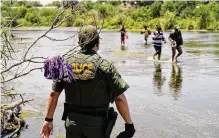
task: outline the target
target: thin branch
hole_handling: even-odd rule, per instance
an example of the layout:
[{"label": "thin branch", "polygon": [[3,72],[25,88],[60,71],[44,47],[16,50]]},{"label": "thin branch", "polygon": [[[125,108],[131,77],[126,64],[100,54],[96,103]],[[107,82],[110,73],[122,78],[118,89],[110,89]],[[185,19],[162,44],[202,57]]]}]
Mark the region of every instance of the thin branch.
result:
[{"label": "thin branch", "polygon": [[17,13],[16,17],[15,15],[6,26],[6,27],[10,27],[12,24],[12,23],[18,15]]},{"label": "thin branch", "polygon": [[25,93],[21,94],[15,93],[10,93],[8,94],[2,94],[0,95],[6,97],[11,96],[15,96],[20,95],[18,96],[22,95],[25,95]]},{"label": "thin branch", "polygon": [[38,61],[28,60],[29,62],[34,63],[44,63],[44,61]]},{"label": "thin branch", "polygon": [[69,39],[73,38],[77,35],[76,34],[72,36],[64,39],[55,39],[46,35],[45,37],[53,41],[65,41]]},{"label": "thin branch", "polygon": [[56,28],[60,26],[61,25],[63,25],[61,24],[73,17],[75,16],[71,14],[71,15],[68,16],[61,21],[58,25],[54,26],[54,28]]},{"label": "thin branch", "polygon": [[2,71],[1,70],[1,74],[2,74],[9,71],[13,68],[24,63],[25,62],[27,62],[27,60],[24,60],[20,62],[14,64],[8,68]]},{"label": "thin branch", "polygon": [[[8,60],[10,58],[2,51],[0,51],[2,55],[3,54]],[[2,56],[1,58],[3,58]]]},{"label": "thin branch", "polygon": [[27,99],[29,100],[24,100],[15,102],[10,104],[4,104],[0,106],[1,110],[8,110],[18,106],[27,102],[33,101],[35,99]]},{"label": "thin branch", "polygon": [[68,55],[68,53],[72,52],[73,51],[78,47],[81,45],[78,45],[76,46],[72,49],[71,49],[61,56],[63,56],[64,57]]},{"label": "thin branch", "polygon": [[51,28],[53,28],[53,27],[57,22],[60,16],[65,12],[67,8],[64,8],[56,17],[54,20],[52,25]]},{"label": "thin branch", "polygon": [[59,18],[66,10],[65,8],[64,10],[63,10],[57,15],[52,24],[50,28],[42,35],[35,40],[28,48],[24,55],[23,59],[24,61],[29,51],[39,40],[45,36],[47,35],[45,34],[48,34],[53,28],[54,30],[54,26],[57,22]]},{"label": "thin branch", "polygon": [[8,82],[15,79],[19,78],[26,75],[35,70],[41,70],[45,67],[41,67],[37,68],[34,68],[23,74],[19,75],[15,75],[14,77],[7,80],[5,80],[1,82],[0,83],[3,83]]},{"label": "thin branch", "polygon": [[42,38],[50,31],[53,29],[51,28],[48,30],[42,35],[35,40],[28,48],[24,55],[23,60],[25,60],[27,55],[28,54],[30,49]]},{"label": "thin branch", "polygon": [[27,66],[23,69],[21,69],[23,70],[19,72],[21,73],[17,73],[16,71],[15,75],[16,73],[16,76],[21,74],[27,69],[31,62],[28,62]]},{"label": "thin branch", "polygon": [[31,57],[33,58],[22,60],[24,61],[19,62],[14,64],[8,68],[2,71],[1,70],[1,74],[6,72],[19,65],[23,64],[23,63],[31,61],[33,59],[40,59],[38,58],[47,59],[44,57]]},{"label": "thin branch", "polygon": [[6,41],[14,53],[15,53],[13,48],[7,38],[6,34],[4,32],[4,36]]}]

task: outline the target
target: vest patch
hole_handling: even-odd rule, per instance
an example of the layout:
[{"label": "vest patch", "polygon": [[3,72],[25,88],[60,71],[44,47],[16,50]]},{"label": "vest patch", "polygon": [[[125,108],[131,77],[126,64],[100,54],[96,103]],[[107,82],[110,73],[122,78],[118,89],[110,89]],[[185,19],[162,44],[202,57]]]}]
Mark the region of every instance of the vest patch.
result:
[{"label": "vest patch", "polygon": [[88,71],[92,71],[93,67],[93,64],[89,63],[72,63],[73,72],[75,72],[79,73],[83,71],[84,72]]},{"label": "vest patch", "polygon": [[71,62],[72,67],[73,77],[75,79],[86,80],[93,79],[95,75],[96,69],[94,64],[90,63],[86,63],[82,62],[84,63],[76,62],[78,63],[73,62],[72,64]]}]

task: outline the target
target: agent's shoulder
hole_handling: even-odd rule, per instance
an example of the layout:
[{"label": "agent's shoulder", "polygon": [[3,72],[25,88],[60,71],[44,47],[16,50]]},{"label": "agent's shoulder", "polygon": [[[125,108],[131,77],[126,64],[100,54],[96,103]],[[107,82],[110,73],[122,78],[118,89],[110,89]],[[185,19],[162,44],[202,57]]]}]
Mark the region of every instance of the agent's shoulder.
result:
[{"label": "agent's shoulder", "polygon": [[102,61],[100,65],[100,69],[102,69],[102,71],[107,72],[112,72],[110,71],[114,70],[115,66],[112,64],[114,63],[105,59],[102,59]]},{"label": "agent's shoulder", "polygon": [[73,60],[79,58],[83,56],[82,54],[78,52],[73,52],[75,53],[71,53],[64,57],[64,58],[66,61],[71,60]]},{"label": "agent's shoulder", "polygon": [[110,67],[113,63],[107,60],[102,58],[102,63],[101,61],[100,67],[107,68],[105,69],[109,68],[110,68]]}]

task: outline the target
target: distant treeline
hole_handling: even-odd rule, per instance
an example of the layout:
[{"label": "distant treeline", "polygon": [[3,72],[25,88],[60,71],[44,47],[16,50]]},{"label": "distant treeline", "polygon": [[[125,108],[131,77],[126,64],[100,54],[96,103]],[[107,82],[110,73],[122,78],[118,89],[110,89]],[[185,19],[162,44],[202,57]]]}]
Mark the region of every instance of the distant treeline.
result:
[{"label": "distant treeline", "polygon": [[[206,2],[202,1],[173,1],[157,2],[149,1],[151,2],[137,1],[126,2],[118,1],[111,1],[107,2],[101,1],[96,2],[83,2],[78,3],[84,9],[76,14],[78,15],[66,22],[61,26],[66,27],[75,27],[79,26],[84,23],[84,19],[86,19],[86,22],[90,24],[94,24],[94,20],[86,14],[93,13],[101,13],[104,18],[104,23],[103,27],[106,29],[116,29],[120,28],[123,23],[127,29],[140,29],[143,25],[147,25],[150,28],[154,28],[156,24],[160,24],[164,30],[170,29],[176,24],[180,25],[182,29],[190,30],[194,29],[198,30],[202,29],[215,30],[219,30],[219,2],[217,1]],[[10,19],[15,17],[12,26],[20,25],[22,27],[46,26],[50,26],[62,6],[62,3],[58,1],[54,1],[46,7],[42,7],[42,6],[39,2],[35,2],[21,1],[17,2],[3,1],[1,9],[2,13],[2,23],[7,23]],[[48,6],[54,6],[49,8]]]}]

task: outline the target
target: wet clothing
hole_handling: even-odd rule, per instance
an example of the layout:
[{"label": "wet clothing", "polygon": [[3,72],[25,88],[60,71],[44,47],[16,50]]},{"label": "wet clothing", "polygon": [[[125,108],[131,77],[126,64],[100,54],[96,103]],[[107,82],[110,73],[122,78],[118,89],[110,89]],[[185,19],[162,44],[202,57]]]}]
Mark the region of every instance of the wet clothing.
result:
[{"label": "wet clothing", "polygon": [[121,33],[121,42],[124,42],[125,40],[126,31],[123,27],[120,31]]},{"label": "wet clothing", "polygon": [[161,54],[162,48],[163,47],[154,45],[154,47],[155,51],[159,54]]},{"label": "wet clothing", "polygon": [[151,34],[150,30],[149,29],[145,29],[144,33],[145,37],[145,40],[147,40],[149,35]]},{"label": "wet clothing", "polygon": [[145,41],[147,41],[148,37],[151,33],[152,32],[148,29],[143,30],[145,31],[141,31],[141,34],[145,33],[144,34]]},{"label": "wet clothing", "polygon": [[119,31],[121,32],[121,37],[125,37],[126,30],[123,28]]},{"label": "wet clothing", "polygon": [[109,103],[114,101],[114,98],[125,92],[129,87],[127,83],[123,80],[117,70],[113,64],[101,58],[95,51],[91,50],[81,51],[66,58],[66,63],[72,65],[73,71],[73,76],[74,80],[70,83],[68,83],[61,81],[54,81],[52,87],[53,91],[60,92],[65,88],[65,101],[69,107],[68,113],[66,121],[66,137],[68,138],[72,137],[77,138],[88,138],[92,137],[99,138],[104,138],[104,125],[103,121],[106,117],[106,113],[109,107]]},{"label": "wet clothing", "polygon": [[152,36],[153,42],[153,46],[160,47],[162,46],[162,41],[165,41],[165,36],[164,38],[163,32],[161,32],[155,31],[157,32],[154,32]]},{"label": "wet clothing", "polygon": [[125,36],[121,36],[121,41],[125,41]]},{"label": "wet clothing", "polygon": [[170,38],[176,42],[176,47],[180,45],[183,45],[183,41],[181,31],[180,30],[176,32],[172,32],[169,36],[169,38]]},{"label": "wet clothing", "polygon": [[45,60],[44,63],[44,76],[46,79],[57,80],[61,80],[66,81],[70,83],[73,79],[72,70],[72,66],[68,64],[65,64],[64,62],[64,58],[60,56],[54,56],[56,57],[51,57]]}]

